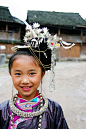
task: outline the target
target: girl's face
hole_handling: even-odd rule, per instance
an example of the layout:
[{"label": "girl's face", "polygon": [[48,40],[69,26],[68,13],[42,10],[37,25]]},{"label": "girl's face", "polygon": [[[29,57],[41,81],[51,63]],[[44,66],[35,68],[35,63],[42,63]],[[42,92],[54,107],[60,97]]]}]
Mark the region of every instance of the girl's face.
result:
[{"label": "girl's face", "polygon": [[41,78],[45,75],[42,75],[42,73],[41,69],[36,61],[35,62],[37,63],[34,63],[33,59],[34,61],[35,59],[33,57],[25,55],[21,56],[23,55],[21,55],[15,59],[12,66],[10,75],[11,75],[13,82],[14,86],[18,91],[23,99],[29,100],[33,99],[37,91],[38,86],[39,88],[40,82],[43,79]]}]

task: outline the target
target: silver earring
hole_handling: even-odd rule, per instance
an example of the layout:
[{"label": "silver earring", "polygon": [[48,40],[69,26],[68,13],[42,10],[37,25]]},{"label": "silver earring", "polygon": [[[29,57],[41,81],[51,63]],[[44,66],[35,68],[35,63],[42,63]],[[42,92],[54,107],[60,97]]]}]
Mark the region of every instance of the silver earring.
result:
[{"label": "silver earring", "polygon": [[40,82],[39,88],[38,88],[40,93],[42,93],[42,79]]},{"label": "silver earring", "polygon": [[12,83],[12,85],[12,97],[13,99],[13,95],[14,87]]},{"label": "silver earring", "polygon": [[41,83],[41,94],[42,92],[42,79],[40,83]]}]

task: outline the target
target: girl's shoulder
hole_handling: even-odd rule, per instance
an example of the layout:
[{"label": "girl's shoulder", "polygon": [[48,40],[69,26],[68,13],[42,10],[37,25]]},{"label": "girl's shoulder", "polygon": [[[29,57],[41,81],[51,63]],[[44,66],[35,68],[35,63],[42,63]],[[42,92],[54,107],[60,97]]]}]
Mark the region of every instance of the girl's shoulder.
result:
[{"label": "girl's shoulder", "polygon": [[51,116],[51,117],[55,122],[56,126],[55,124],[56,129],[59,128],[59,129],[62,128],[60,129],[66,128],[64,129],[69,129],[66,121],[64,117],[64,114],[62,109],[60,105],[56,102],[50,99],[48,99],[48,107],[46,113],[47,111],[49,115],[47,116]]},{"label": "girl's shoulder", "polygon": [[0,104],[0,109],[1,111],[4,107],[5,109],[9,103],[9,100],[6,101]]},{"label": "girl's shoulder", "polygon": [[61,108],[61,107],[57,102],[52,100],[48,98],[48,102],[49,106],[57,108]]},{"label": "girl's shoulder", "polygon": [[7,126],[8,122],[9,115],[8,110],[9,100],[6,101],[0,104],[0,129],[4,128],[5,129],[7,128],[4,126]]},{"label": "girl's shoulder", "polygon": [[62,109],[62,107],[56,102],[50,99],[48,99],[48,109],[50,109],[52,113],[52,111],[54,111],[59,113],[63,112]]}]

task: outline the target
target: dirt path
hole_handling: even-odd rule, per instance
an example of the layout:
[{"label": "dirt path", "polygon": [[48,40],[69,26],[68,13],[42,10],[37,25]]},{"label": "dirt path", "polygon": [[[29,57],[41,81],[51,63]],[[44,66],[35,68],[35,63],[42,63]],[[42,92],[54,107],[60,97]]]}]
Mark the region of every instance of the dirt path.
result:
[{"label": "dirt path", "polygon": [[[43,90],[43,94],[47,95],[45,96],[52,99],[56,101],[61,105],[64,112],[64,114],[70,129],[85,129],[86,127],[86,62],[57,62],[57,64],[55,68],[55,74],[56,74],[55,78],[55,82],[56,88],[55,86],[55,91],[51,92],[49,92],[49,87],[50,73],[47,73],[44,78],[43,81],[43,86],[42,84]],[[7,67],[3,67],[1,68],[0,69],[0,103],[10,98],[11,97],[12,85],[11,77],[9,76]]]}]

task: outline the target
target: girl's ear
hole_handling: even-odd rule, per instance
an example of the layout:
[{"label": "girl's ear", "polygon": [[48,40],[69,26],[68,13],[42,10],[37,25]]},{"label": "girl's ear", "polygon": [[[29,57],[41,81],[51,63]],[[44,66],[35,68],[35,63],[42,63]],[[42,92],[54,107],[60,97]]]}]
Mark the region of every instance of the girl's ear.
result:
[{"label": "girl's ear", "polygon": [[11,71],[9,71],[10,77],[11,75]]},{"label": "girl's ear", "polygon": [[43,71],[42,75],[42,79],[44,77],[45,73],[45,71]]}]

